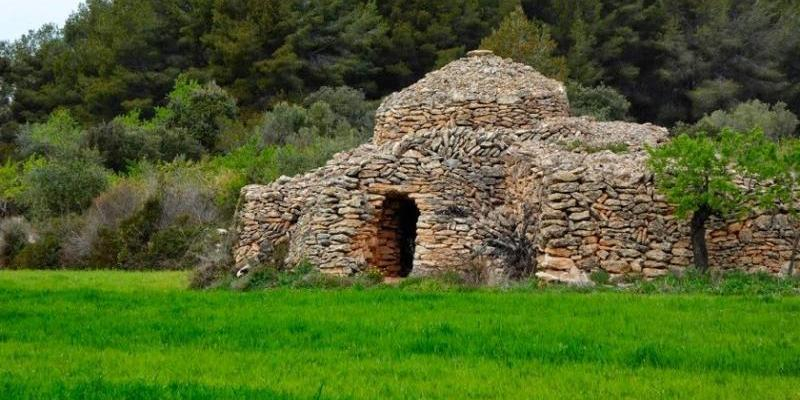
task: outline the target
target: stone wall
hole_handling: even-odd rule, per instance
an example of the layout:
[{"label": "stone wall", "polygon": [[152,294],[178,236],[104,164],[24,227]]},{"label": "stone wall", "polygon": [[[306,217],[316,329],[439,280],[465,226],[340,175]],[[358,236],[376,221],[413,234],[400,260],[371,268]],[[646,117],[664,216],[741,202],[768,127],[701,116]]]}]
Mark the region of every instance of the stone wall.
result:
[{"label": "stone wall", "polygon": [[[350,275],[375,266],[391,277],[399,274],[395,221],[385,218],[395,210],[390,199],[406,195],[419,209],[412,275],[469,268],[474,257],[489,254],[490,266],[502,272],[504,262],[491,243],[509,237],[525,217],[524,209],[533,210],[536,221],[526,233],[535,247],[542,278],[574,281],[585,279],[591,272],[603,270],[611,274],[639,273],[651,277],[692,264],[686,221],[678,220],[665,200],[656,193],[652,177],[646,171],[644,146],[656,145],[667,137],[664,129],[649,125],[597,122],[582,118],[561,118],[538,122],[524,130],[455,128],[427,130],[381,146],[367,144],[336,157],[328,165],[300,178],[283,178],[270,186],[250,186],[243,189],[243,205],[240,210],[239,243],[235,252],[237,262],[256,259],[278,242],[289,243],[289,263],[307,260],[325,272]],[[738,222],[712,221],[708,238],[712,263],[777,273],[787,263],[791,230],[785,215],[764,215]],[[604,145],[625,143],[619,154],[600,149]]]},{"label": "stone wall", "polygon": [[565,103],[561,98],[547,97],[522,99],[512,98],[501,99],[497,102],[489,102],[483,103],[476,100],[471,102],[462,102],[451,104],[446,107],[432,107],[428,108],[416,107],[382,110],[376,115],[375,142],[379,144],[394,141],[404,136],[422,130],[437,128],[453,128],[459,126],[488,129],[501,128],[512,128],[523,129],[532,128],[540,119],[555,117],[567,117],[569,112],[565,110]]},{"label": "stone wall", "polygon": [[[538,233],[540,275],[545,278],[571,281],[584,279],[593,271],[603,270],[613,275],[635,273],[650,277],[662,275],[671,270],[680,270],[692,264],[688,222],[673,215],[673,209],[656,191],[652,176],[645,171],[645,155],[615,154],[607,151],[593,154],[581,154],[544,144],[524,146],[516,156],[530,167],[530,175],[541,175],[544,192],[541,211],[541,229]],[[767,215],[756,214],[739,221],[712,220],[707,237],[711,262],[716,268],[740,268],[751,272],[762,271],[778,274],[787,265],[791,250],[792,229],[785,214]],[[534,183],[528,190],[533,193],[539,186]]]},{"label": "stone wall", "polygon": [[[512,274],[520,254],[532,254],[542,279],[584,282],[593,271],[605,271],[614,276],[635,272],[651,278],[692,264],[687,223],[674,217],[673,210],[658,193],[645,165],[647,147],[665,142],[667,129],[651,125],[566,117],[569,109],[563,85],[538,74],[528,67],[482,53],[449,64],[406,90],[390,96],[379,109],[374,141],[337,155],[323,167],[296,178],[283,177],[268,186],[253,185],[243,188],[237,219],[238,240],[233,252],[237,265],[268,261],[278,243],[288,245],[287,263],[293,265],[306,260],[325,273],[350,275],[375,266],[387,276],[405,275],[402,249],[413,244],[412,276],[445,271],[467,271],[479,266],[497,274]],[[754,215],[741,221],[712,221],[708,237],[711,263],[722,268],[733,267],[777,273],[789,263],[791,228],[786,215]],[[413,232],[399,218],[399,199],[407,199],[419,213]]]}]

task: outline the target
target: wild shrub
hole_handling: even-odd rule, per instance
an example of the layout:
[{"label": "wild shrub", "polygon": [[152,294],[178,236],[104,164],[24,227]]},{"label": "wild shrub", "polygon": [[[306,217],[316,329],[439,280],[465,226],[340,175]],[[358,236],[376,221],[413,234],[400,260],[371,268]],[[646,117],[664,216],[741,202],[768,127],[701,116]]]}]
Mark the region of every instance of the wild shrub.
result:
[{"label": "wild shrub", "polygon": [[232,254],[234,243],[236,239],[235,234],[225,230],[206,230],[189,251],[188,255],[196,267],[190,277],[190,287],[194,289],[205,289],[229,285],[234,273],[233,269],[234,265]]},{"label": "wild shrub", "polygon": [[76,258],[73,254],[74,250],[70,249],[65,251],[68,255],[67,263],[71,267],[77,267],[93,269],[111,268],[109,269],[125,268],[123,262],[120,258],[124,244],[123,240],[117,229],[109,227],[100,227],[92,239],[88,244],[90,247],[86,254],[80,254],[80,258]]},{"label": "wild shrub", "polygon": [[283,102],[278,104],[270,111],[265,114],[258,129],[264,145],[275,145],[292,144],[298,147],[309,146],[317,137],[332,138],[352,138],[358,143],[368,140],[372,133],[374,121],[375,104],[366,100],[360,91],[347,87],[324,87],[305,98],[303,106]]},{"label": "wild shrub", "polygon": [[60,267],[60,238],[54,234],[49,233],[42,234],[36,242],[28,244],[19,251],[12,260],[9,266],[14,269],[54,269]]},{"label": "wild shrub", "polygon": [[167,108],[170,112],[169,125],[175,127],[186,129],[194,138],[208,150],[213,150],[221,132],[228,123],[236,118],[238,113],[235,99],[223,89],[213,82],[203,85],[182,76],[176,82],[173,90],[168,97],[169,101]]},{"label": "wild shrub", "polygon": [[88,130],[86,134],[86,141],[88,146],[97,150],[102,158],[105,167],[118,172],[126,170],[129,165],[143,159],[158,161],[161,157],[160,151],[161,137],[151,133],[141,127],[125,125],[119,122],[113,121],[106,123],[102,123]]},{"label": "wild shrub", "polygon": [[591,273],[589,277],[592,282],[598,285],[606,285],[610,283],[610,274],[604,270],[596,270]]},{"label": "wild shrub", "polygon": [[771,105],[760,101],[756,99],[741,103],[729,109],[723,110],[717,110],[703,116],[700,120],[693,124],[679,123],[670,131],[676,136],[683,133],[693,136],[704,133],[714,136],[719,134],[724,129],[730,129],[736,131],[745,132],[757,129],[763,131],[770,139],[779,140],[797,136],[797,129],[800,122],[795,114],[787,109],[787,105],[781,102]]},{"label": "wild shrub", "polygon": [[[119,241],[114,233],[121,223],[140,210],[148,198],[153,195],[152,190],[141,182],[132,180],[125,180],[116,184],[93,200],[93,204],[82,217],[82,224],[80,228],[64,239],[62,253],[65,263],[72,265],[81,265],[85,262],[89,262],[88,257],[93,254],[89,266],[104,266],[111,267],[116,266],[116,259]],[[93,253],[93,249],[100,250]]]},{"label": "wild shrub", "polygon": [[62,108],[53,112],[49,117],[46,122],[26,125],[20,130],[17,141],[19,147],[18,152],[25,157],[35,154],[49,156],[59,155],[68,157],[78,152],[84,140],[84,132],[76,120],[72,118],[69,112]]},{"label": "wild shrub", "polygon": [[24,247],[34,242],[35,238],[33,228],[23,217],[12,217],[8,218],[0,219],[0,267],[8,265]]},{"label": "wild shrub", "polygon": [[717,132],[727,128],[737,131],[751,131],[755,129],[760,129],[769,137],[775,140],[796,136],[799,122],[797,116],[788,109],[786,104],[781,102],[771,105],[755,100],[740,103],[730,111],[718,110],[704,116],[697,124],[704,126],[713,126]]},{"label": "wild shrub", "polygon": [[24,191],[23,178],[25,171],[31,168],[38,158],[33,157],[25,162],[15,162],[11,160],[7,160],[4,164],[0,164],[0,218],[14,214],[18,208],[19,196]]},{"label": "wild shrub", "polygon": [[207,224],[215,221],[220,214],[215,202],[216,194],[203,172],[190,163],[175,162],[162,168],[159,172],[158,180],[161,191],[160,196],[161,216],[159,220],[159,227],[164,228],[174,225],[178,222],[193,224]]},{"label": "wild shrub", "polygon": [[275,105],[272,110],[265,114],[258,129],[261,135],[262,141],[265,145],[280,145],[284,144],[289,136],[295,134],[303,127],[308,126],[308,118],[307,111],[303,106],[282,102]]},{"label": "wild shrub", "polygon": [[629,117],[628,112],[630,108],[631,104],[623,95],[613,88],[602,84],[596,87],[586,87],[576,83],[567,84],[567,89],[571,112],[576,116],[591,116],[601,121],[627,120]]},{"label": "wild shrub", "polygon": [[556,55],[558,44],[551,37],[549,27],[537,21],[528,19],[522,7],[518,6],[503,19],[498,28],[480,42],[480,48],[491,50],[498,56],[510,58],[518,62],[527,64],[547,76],[563,82],[567,76],[567,64],[565,58]]},{"label": "wild shrub", "polygon": [[174,127],[158,126],[152,129],[153,135],[160,137],[160,157],[162,161],[171,162],[177,159],[200,160],[206,151],[201,142],[186,129],[179,127]]},{"label": "wild shrub", "polygon": [[146,201],[142,209],[136,213],[130,218],[122,222],[117,232],[119,236],[120,246],[120,250],[118,256],[119,263],[122,268],[129,269],[145,269],[150,268],[148,253],[148,244],[152,236],[156,233],[161,215],[161,209],[159,200],[155,198],[151,198]]},{"label": "wild shrub", "polygon": [[62,238],[70,231],[75,229],[76,219],[68,216],[69,217],[51,218],[46,221],[40,222],[35,225],[35,234],[32,240],[20,250],[10,262],[9,267],[16,269],[40,269],[59,268],[62,266],[61,259],[61,250]]},{"label": "wild shrub", "polygon": [[374,102],[366,100],[364,93],[360,90],[346,86],[332,87],[325,86],[310,94],[303,100],[303,104],[308,108],[317,103],[323,103],[329,106],[331,111],[338,118],[345,120],[349,125],[368,136],[372,133],[374,126],[374,117],[377,106]]},{"label": "wild shrub", "polygon": [[93,198],[102,192],[107,186],[109,178],[109,172],[98,164],[96,155],[89,153],[78,156],[65,158],[55,158],[31,167],[25,174],[23,178],[23,190],[19,197],[20,203],[29,209],[32,215],[41,218],[57,216],[81,212],[91,204]]}]

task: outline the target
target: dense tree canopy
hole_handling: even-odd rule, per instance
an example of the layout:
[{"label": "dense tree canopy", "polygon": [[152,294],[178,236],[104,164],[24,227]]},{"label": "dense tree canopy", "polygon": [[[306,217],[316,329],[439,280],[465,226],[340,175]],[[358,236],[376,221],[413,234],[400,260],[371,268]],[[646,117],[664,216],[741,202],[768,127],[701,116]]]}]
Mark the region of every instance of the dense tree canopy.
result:
[{"label": "dense tree canopy", "polygon": [[[67,108],[82,124],[105,121],[138,108],[147,116],[161,102],[179,73],[204,82],[213,80],[235,97],[245,115],[257,115],[280,101],[297,101],[321,87],[346,85],[363,90],[369,98],[378,98],[416,81],[425,73],[479,46],[484,37],[491,45],[493,36],[508,34],[514,27],[527,29],[532,41],[517,44],[518,48],[544,46],[548,54],[540,68],[569,72],[569,78],[585,88],[604,84],[617,90],[631,102],[630,112],[635,119],[670,124],[679,121],[692,122],[717,109],[729,108],[753,98],[772,104],[782,100],[796,115],[800,109],[800,45],[798,5],[793,2],[744,0],[676,1],[643,0],[634,2],[619,0],[470,0],[466,1],[396,0],[87,0],[61,29],[47,25],[14,42],[0,44],[0,122],[6,142],[13,134],[15,123],[43,121],[57,107]],[[521,5],[526,15],[515,14],[501,26],[502,19]]]}]

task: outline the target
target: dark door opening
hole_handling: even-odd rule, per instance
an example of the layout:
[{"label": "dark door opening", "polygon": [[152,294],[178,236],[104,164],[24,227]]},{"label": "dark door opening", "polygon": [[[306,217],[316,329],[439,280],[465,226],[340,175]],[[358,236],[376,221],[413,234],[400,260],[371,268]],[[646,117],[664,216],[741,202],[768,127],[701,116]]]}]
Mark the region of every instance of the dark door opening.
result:
[{"label": "dark door opening", "polygon": [[416,235],[416,226],[420,214],[415,202],[406,195],[396,194],[389,194],[384,201],[378,233],[377,247],[373,252],[373,264],[381,270],[386,277],[406,277],[412,272],[414,259]]}]

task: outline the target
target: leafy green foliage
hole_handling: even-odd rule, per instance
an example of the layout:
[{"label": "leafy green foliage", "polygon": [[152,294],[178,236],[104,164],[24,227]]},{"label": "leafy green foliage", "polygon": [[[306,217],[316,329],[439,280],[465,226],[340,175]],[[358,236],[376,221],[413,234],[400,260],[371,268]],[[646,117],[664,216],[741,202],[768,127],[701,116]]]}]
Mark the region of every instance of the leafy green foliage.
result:
[{"label": "leafy green foliage", "polygon": [[78,157],[63,159],[52,159],[32,167],[23,177],[23,191],[19,196],[20,203],[29,209],[31,214],[39,218],[64,215],[83,211],[90,205],[93,198],[99,194],[107,187],[109,175],[107,171],[96,163],[95,159],[90,154]]},{"label": "leafy green foliage", "polygon": [[701,207],[708,207],[716,213],[723,214],[737,213],[744,207],[742,190],[734,183],[734,171],[737,163],[735,146],[739,143],[736,133],[726,130],[718,138],[702,134],[693,137],[683,134],[672,139],[669,143],[657,148],[648,149],[650,156],[647,164],[654,173],[656,183],[669,202],[675,205],[675,212],[680,217],[685,218]]},{"label": "leafy green foliage", "polygon": [[0,44],[0,137],[13,141],[16,124],[40,122],[59,107],[68,108],[81,123],[97,123],[137,109],[150,118],[167,104],[162,100],[180,74],[200,82],[216,82],[235,98],[244,115],[257,114],[281,101],[299,102],[304,95],[324,86],[348,85],[362,90],[373,100],[413,83],[429,71],[474,49],[494,31],[513,33],[519,40],[499,41],[495,47],[537,49],[529,63],[557,77],[568,69],[570,78],[589,88],[602,82],[616,89],[631,102],[631,115],[638,120],[671,124],[677,121],[693,121],[714,110],[729,108],[755,97],[771,104],[782,101],[796,114],[800,112],[800,67],[794,54],[800,50],[800,38],[795,33],[800,17],[796,5],[788,1],[737,1],[678,2],[607,0],[473,0],[458,2],[415,0],[356,1],[350,0],[218,0],[123,0],[111,2],[89,0],[60,29],[48,25],[14,42]]},{"label": "leafy green foliage", "polygon": [[800,207],[797,200],[797,194],[800,189],[800,140],[794,138],[783,140],[779,145],[762,137],[760,143],[743,143],[744,153],[743,170],[751,177],[762,184],[752,188],[759,197],[761,208],[769,212],[788,214],[789,219],[793,232],[790,260],[786,270],[787,276],[792,276],[795,269],[797,255],[800,251],[800,232],[796,228],[800,212]]},{"label": "leafy green foliage", "polygon": [[566,59],[555,55],[557,44],[550,36],[547,26],[537,22],[529,20],[521,8],[517,8],[505,17],[498,28],[481,42],[480,47],[484,49],[492,50],[496,55],[513,59],[518,62],[524,63],[533,67],[546,76],[562,81],[566,79],[567,73]]},{"label": "leafy green foliage", "polygon": [[21,154],[25,156],[34,154],[72,157],[79,151],[85,133],[67,110],[61,109],[56,111],[43,123],[38,123],[26,126],[21,130],[18,139]]},{"label": "leafy green foliage", "polygon": [[761,131],[754,131],[746,134],[738,133],[725,129],[717,137],[712,137],[702,132],[693,137],[682,134],[661,147],[647,149],[650,155],[648,166],[653,171],[656,184],[667,200],[675,206],[675,212],[678,217],[685,218],[691,214],[690,233],[695,266],[705,272],[708,267],[708,256],[705,236],[707,220],[712,216],[727,218],[744,212],[758,200],[753,192],[744,190],[735,180],[737,172],[746,173],[748,166],[768,152],[766,147],[769,143]]},{"label": "leafy green foliage", "polygon": [[737,105],[729,111],[717,110],[699,120],[697,125],[702,128],[710,127],[717,131],[727,128],[738,131],[750,131],[756,129],[763,131],[766,135],[775,140],[796,136],[799,122],[797,116],[786,108],[786,103],[779,102],[771,106],[756,100],[752,100]]},{"label": "leafy green foliage", "polygon": [[98,151],[103,160],[104,166],[114,171],[118,172],[126,170],[128,166],[140,160],[160,160],[160,143],[164,138],[155,135],[137,126],[129,126],[113,121],[98,125],[88,130],[86,134],[87,145]]},{"label": "leafy green foliage", "polygon": [[23,193],[25,188],[23,180],[24,174],[36,165],[40,163],[42,159],[35,157],[30,157],[25,163],[8,160],[2,165],[0,165],[0,216],[11,215],[16,209],[15,205],[19,200],[19,196]]},{"label": "leafy green foliage", "polygon": [[237,117],[237,108],[235,99],[213,82],[201,86],[195,81],[189,80],[181,76],[175,83],[175,87],[168,97],[169,101],[167,108],[169,112],[169,118],[168,125],[185,129],[207,149],[213,150],[223,129]]},{"label": "leafy green foliage", "polygon": [[70,217],[54,218],[44,221],[38,222],[32,229],[28,242],[25,246],[20,248],[9,264],[8,266],[13,269],[57,269],[60,265],[60,254],[62,249],[63,237],[74,228],[75,219]]},{"label": "leafy green foliage", "polygon": [[32,226],[22,217],[0,218],[0,268],[10,264],[10,263],[21,251],[25,247],[35,240]]},{"label": "leafy green foliage", "polygon": [[18,251],[8,266],[13,269],[57,269],[59,265],[60,238],[52,233],[49,233],[42,236],[32,243],[27,244]]},{"label": "leafy green foliage", "polygon": [[629,119],[628,112],[631,105],[624,96],[614,89],[602,84],[596,87],[585,87],[579,84],[574,83],[566,86],[572,114],[578,116],[591,116],[601,121],[621,120],[625,120]]},{"label": "leafy green foliage", "polygon": [[353,137],[365,142],[371,135],[374,123],[375,104],[365,100],[363,93],[348,87],[340,87],[334,88],[324,87],[304,98],[304,106],[283,102],[278,104],[270,111],[265,114],[258,129],[261,135],[262,142],[267,145],[273,144],[280,145],[289,143],[301,146],[308,146],[316,137],[333,138],[345,138]]}]

